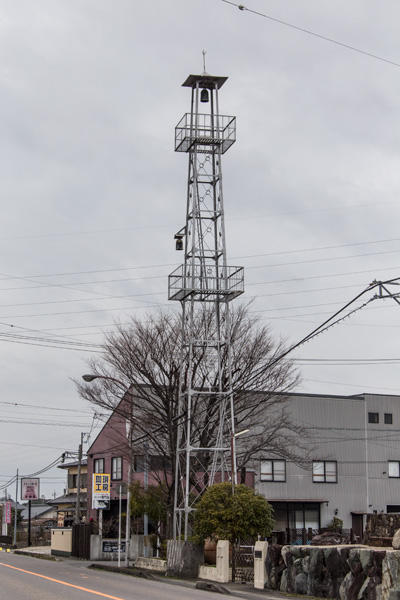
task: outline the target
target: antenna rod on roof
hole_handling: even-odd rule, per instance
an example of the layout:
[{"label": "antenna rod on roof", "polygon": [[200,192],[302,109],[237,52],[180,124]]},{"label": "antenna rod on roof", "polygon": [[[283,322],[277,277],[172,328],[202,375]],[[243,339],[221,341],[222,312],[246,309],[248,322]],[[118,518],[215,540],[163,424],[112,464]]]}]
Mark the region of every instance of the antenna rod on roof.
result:
[{"label": "antenna rod on roof", "polygon": [[206,50],[203,49],[202,51],[203,57],[203,74],[206,74],[206,64],[205,60]]}]

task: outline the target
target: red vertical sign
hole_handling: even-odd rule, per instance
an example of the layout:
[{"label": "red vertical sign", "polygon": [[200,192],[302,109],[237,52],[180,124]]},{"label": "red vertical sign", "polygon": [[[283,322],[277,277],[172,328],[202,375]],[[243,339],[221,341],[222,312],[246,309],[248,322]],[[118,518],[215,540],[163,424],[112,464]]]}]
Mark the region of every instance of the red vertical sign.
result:
[{"label": "red vertical sign", "polygon": [[6,502],[5,505],[5,520],[6,524],[10,524],[11,522],[11,502]]}]

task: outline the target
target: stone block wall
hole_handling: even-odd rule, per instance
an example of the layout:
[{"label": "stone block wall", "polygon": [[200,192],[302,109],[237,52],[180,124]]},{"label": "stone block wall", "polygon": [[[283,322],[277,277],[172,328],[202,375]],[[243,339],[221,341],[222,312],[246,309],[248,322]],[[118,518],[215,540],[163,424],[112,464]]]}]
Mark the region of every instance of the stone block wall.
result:
[{"label": "stone block wall", "polygon": [[370,543],[375,539],[379,539],[383,540],[392,538],[397,530],[400,529],[400,514],[396,513],[381,513],[379,514],[368,514],[367,517],[364,543]]},{"label": "stone block wall", "polygon": [[269,545],[267,558],[268,588],[290,593],[300,594],[317,597],[344,600],[392,600],[400,596],[400,551],[378,550],[366,547],[342,546],[319,547],[303,546],[285,546]]}]

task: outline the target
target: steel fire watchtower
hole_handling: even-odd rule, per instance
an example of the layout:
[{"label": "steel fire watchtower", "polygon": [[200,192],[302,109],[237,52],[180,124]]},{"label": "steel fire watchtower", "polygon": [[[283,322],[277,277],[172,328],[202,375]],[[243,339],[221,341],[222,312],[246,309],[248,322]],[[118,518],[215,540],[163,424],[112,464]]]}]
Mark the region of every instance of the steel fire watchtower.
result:
[{"label": "steel fire watchtower", "polygon": [[[169,299],[180,301],[182,306],[182,342],[180,390],[178,415],[185,415],[186,419],[179,422],[177,434],[174,522],[174,534],[176,538],[182,533],[182,516],[184,516],[184,536],[187,540],[189,514],[202,491],[214,482],[216,472],[220,470],[222,480],[229,464],[232,475],[236,479],[233,394],[232,388],[229,302],[244,291],[243,267],[227,266],[222,181],[221,157],[236,140],[236,117],[219,115],[218,92],[228,78],[208,75],[205,71],[200,75],[190,75],[182,86],[191,88],[191,112],[184,115],[175,130],[175,151],[189,153],[186,224],[175,236],[177,249],[184,250],[184,263],[169,276]],[[211,409],[219,414],[219,431],[208,433],[198,428],[197,416],[204,420],[205,410],[211,417]],[[208,108],[208,112],[199,112],[200,105]],[[212,447],[204,445],[209,440]]]}]

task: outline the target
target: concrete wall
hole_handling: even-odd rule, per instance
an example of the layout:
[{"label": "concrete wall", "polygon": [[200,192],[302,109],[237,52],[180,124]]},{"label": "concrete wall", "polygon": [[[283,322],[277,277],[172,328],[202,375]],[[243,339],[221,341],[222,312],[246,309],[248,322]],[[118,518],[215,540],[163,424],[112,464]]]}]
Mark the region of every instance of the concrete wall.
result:
[{"label": "concrete wall", "polygon": [[204,564],[204,545],[199,546],[190,541],[172,540],[167,540],[167,575],[183,578],[197,578],[200,565]]},{"label": "concrete wall", "polygon": [[51,554],[57,556],[71,556],[72,550],[72,529],[71,528],[67,529],[51,529]]},{"label": "concrete wall", "polygon": [[167,562],[168,561],[156,558],[152,558],[138,557],[135,562],[135,567],[139,569],[149,570],[153,571],[157,571],[165,574],[167,570]]},{"label": "concrete wall", "polygon": [[[90,548],[90,554],[91,560],[101,560],[118,561],[118,552],[103,552],[103,542],[109,542],[116,548],[119,540],[108,538],[103,538],[98,535],[91,535]],[[144,553],[144,548],[145,536],[141,535],[131,535],[130,544],[129,560],[135,560],[139,557],[142,557]],[[153,552],[152,547],[148,547],[148,556],[152,558]],[[125,551],[120,553],[121,559],[125,559]],[[122,543],[126,542],[123,538]]]},{"label": "concrete wall", "polygon": [[[206,580],[211,581],[219,582],[219,576],[217,572],[217,567],[208,565],[200,565],[199,567],[198,578]],[[228,581],[232,581],[232,570],[233,569],[229,568],[228,575]]]}]

